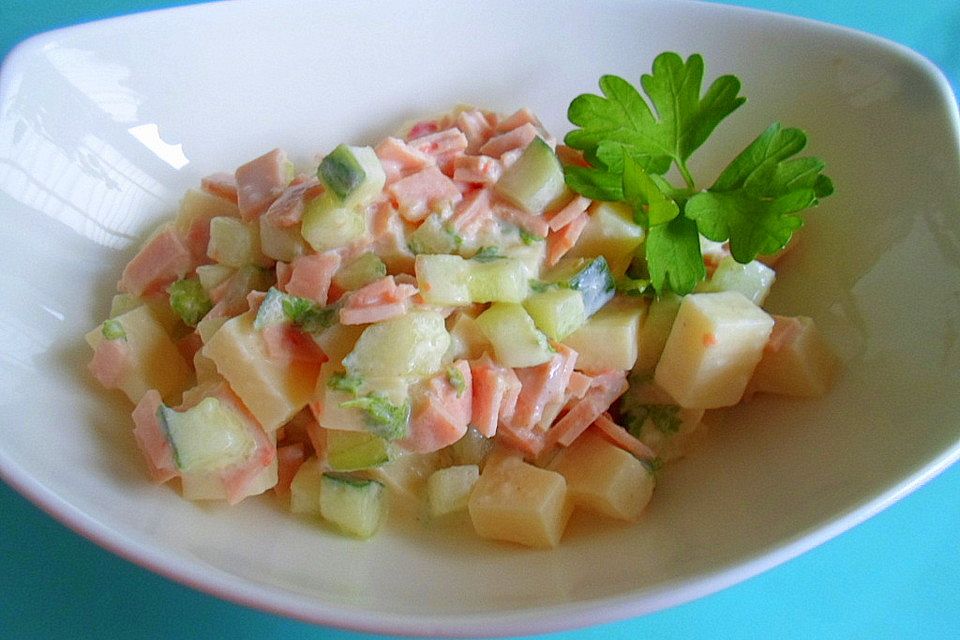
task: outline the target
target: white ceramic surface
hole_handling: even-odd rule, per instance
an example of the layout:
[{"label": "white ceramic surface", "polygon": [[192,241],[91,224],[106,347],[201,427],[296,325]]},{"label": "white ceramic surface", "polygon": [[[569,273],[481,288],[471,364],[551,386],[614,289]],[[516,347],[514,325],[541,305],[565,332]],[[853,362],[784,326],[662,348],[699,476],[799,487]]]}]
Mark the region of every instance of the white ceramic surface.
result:
[{"label": "white ceramic surface", "polygon": [[[906,494],[960,456],[960,152],[956,103],[944,79],[930,64],[905,49],[855,32],[765,13],[681,2],[378,2],[266,1],[195,6],[81,26],[36,37],[13,51],[0,76],[0,222],[0,472],[5,479],[66,524],[137,563],[222,597],[324,624],[391,633],[454,635],[516,634],[577,626],[641,614],[692,599],[754,575],[849,528]],[[640,526],[571,527],[561,548],[548,553],[495,545],[417,523],[392,527],[368,543],[344,539],[292,518],[265,496],[232,509],[197,506],[148,481],[131,435],[128,407],[100,392],[86,374],[82,333],[103,317],[122,265],[148,227],[173,211],[182,192],[203,177],[281,145],[302,162],[341,141],[372,142],[409,118],[465,101],[504,111],[529,105],[558,136],[566,131],[565,107],[578,92],[595,91],[598,75],[612,72],[636,81],[658,51],[703,52],[710,75],[737,73],[749,100],[708,142],[694,173],[712,175],[721,163],[774,119],[808,129],[812,152],[824,157],[838,189],[811,217],[799,251],[789,261],[770,305],[778,311],[814,315],[843,358],[845,371],[832,395],[818,402],[758,401],[730,414],[699,451],[668,469],[646,517]]]}]

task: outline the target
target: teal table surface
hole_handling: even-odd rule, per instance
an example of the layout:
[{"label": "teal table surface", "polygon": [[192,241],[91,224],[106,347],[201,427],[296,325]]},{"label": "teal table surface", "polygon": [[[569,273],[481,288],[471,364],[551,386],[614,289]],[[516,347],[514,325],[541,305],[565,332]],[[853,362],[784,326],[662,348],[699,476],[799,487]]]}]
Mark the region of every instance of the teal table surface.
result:
[{"label": "teal table surface", "polygon": [[[541,637],[559,640],[598,638],[960,638],[960,466],[956,465],[908,497],[877,516],[796,559],[731,588],[693,602],[644,617]],[[59,524],[4,484],[0,483],[0,639],[59,638],[187,639],[192,638],[330,638],[354,640],[376,636],[314,626],[222,601],[165,579],[109,553]],[[735,4],[792,14],[851,27],[885,37],[917,50],[942,69],[957,92],[960,81],[960,3],[955,0],[738,0]],[[47,30],[101,18],[187,3],[161,0],[0,0],[0,58],[24,38]]]}]

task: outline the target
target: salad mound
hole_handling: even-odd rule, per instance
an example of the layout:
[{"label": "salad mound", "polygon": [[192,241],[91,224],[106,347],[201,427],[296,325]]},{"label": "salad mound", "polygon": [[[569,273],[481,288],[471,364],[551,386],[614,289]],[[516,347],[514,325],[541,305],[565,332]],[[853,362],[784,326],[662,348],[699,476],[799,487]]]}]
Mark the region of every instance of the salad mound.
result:
[{"label": "salad mound", "polygon": [[[709,189],[699,188],[686,162],[719,122],[740,106],[739,80],[723,75],[701,96],[703,59],[664,53],[641,82],[645,95],[615,75],[601,78],[602,96],[584,94],[573,101],[568,115],[577,128],[558,143],[528,108],[505,116],[467,106],[421,121],[371,147],[340,144],[304,171],[277,148],[226,173],[210,175],[185,194],[175,218],[157,228],[123,270],[108,319],[85,336],[94,353],[89,369],[104,388],[121,390],[133,404],[134,435],[155,482],[178,480],[185,499],[237,502],[272,490],[294,513],[315,516],[347,535],[368,539],[381,525],[389,503],[424,510],[432,521],[468,517],[480,537],[538,547],[557,546],[572,511],[626,521],[638,521],[651,498],[661,465],[680,456],[708,413],[735,405],[759,392],[812,398],[827,392],[836,361],[811,318],[772,315],[762,308],[791,235],[802,223],[799,212],[833,191],[819,158],[794,158],[806,142],[803,132],[773,124],[732,161]],[[683,184],[671,184],[671,168]]]}]

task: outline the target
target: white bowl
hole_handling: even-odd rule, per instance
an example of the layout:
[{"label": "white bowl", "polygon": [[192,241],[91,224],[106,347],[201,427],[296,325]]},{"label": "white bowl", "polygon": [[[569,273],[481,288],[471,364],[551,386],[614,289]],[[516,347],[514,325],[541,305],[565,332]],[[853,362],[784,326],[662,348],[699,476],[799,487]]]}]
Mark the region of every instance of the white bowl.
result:
[{"label": "white bowl", "polygon": [[[806,21],[714,5],[667,2],[353,2],[305,6],[296,0],[194,6],[75,27],[30,39],[7,59],[0,82],[0,213],[6,249],[0,256],[0,472],[3,478],[67,525],[136,563],[223,598],[323,624],[380,632],[431,635],[497,635],[549,631],[643,614],[712,592],[780,563],[858,523],[906,494],[960,457],[960,158],[956,102],[939,71],[914,53],[874,37]],[[829,398],[810,403],[762,399],[733,412],[696,453],[668,468],[650,509],[639,526],[572,526],[561,548],[546,553],[496,545],[417,523],[393,526],[368,543],[344,539],[295,519],[265,496],[231,508],[199,507],[149,482],[133,442],[128,406],[96,389],[85,370],[88,353],[81,334],[103,318],[122,265],[145,230],[174,209],[182,193],[201,178],[281,145],[301,161],[341,141],[372,142],[409,118],[466,101],[505,112],[528,105],[560,136],[571,97],[595,89],[598,76],[612,72],[636,81],[660,50],[704,53],[710,75],[737,73],[749,100],[709,141],[695,172],[709,174],[773,120],[808,130],[811,151],[825,158],[838,191],[810,216],[800,250],[783,271],[771,307],[814,316],[842,357],[845,371]]]}]

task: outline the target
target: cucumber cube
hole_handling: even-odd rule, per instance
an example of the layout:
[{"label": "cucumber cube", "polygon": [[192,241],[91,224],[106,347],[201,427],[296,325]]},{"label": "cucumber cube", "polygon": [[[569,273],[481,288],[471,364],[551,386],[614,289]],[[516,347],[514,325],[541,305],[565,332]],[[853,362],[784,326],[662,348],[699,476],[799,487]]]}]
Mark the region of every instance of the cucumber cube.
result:
[{"label": "cucumber cube", "polygon": [[768,294],[776,276],[774,270],[757,260],[744,264],[738,262],[731,256],[725,256],[720,262],[710,279],[702,284],[697,288],[698,292],[736,291],[742,294],[757,306],[762,305]]},{"label": "cucumber cube", "polygon": [[585,312],[588,317],[595,313],[615,296],[616,290],[615,280],[605,258],[601,255],[593,258],[565,259],[546,277],[547,280],[580,292],[583,297]]},{"label": "cucumber cube", "polygon": [[322,481],[322,470],[319,460],[315,457],[311,457],[301,464],[290,485],[290,511],[296,514],[315,515],[320,515],[320,496]]},{"label": "cucumber cube", "polygon": [[379,377],[426,376],[438,371],[450,343],[450,337],[446,329],[443,316],[435,311],[411,311],[401,316],[370,325],[364,330],[353,349],[342,361],[350,375],[358,375],[364,378]]},{"label": "cucumber cube", "polygon": [[257,446],[246,422],[215,398],[209,396],[187,411],[178,412],[162,404],[158,412],[158,418],[168,435],[174,450],[174,458],[179,469],[186,473],[212,471],[246,461]]},{"label": "cucumber cube", "polygon": [[474,464],[468,464],[449,467],[437,470],[430,475],[427,481],[427,493],[430,516],[439,517],[449,514],[466,510],[471,491],[479,478],[479,467]]},{"label": "cucumber cube", "polygon": [[301,232],[304,238],[316,252],[320,252],[345,246],[365,234],[366,224],[362,212],[354,208],[340,205],[332,195],[326,194],[307,203],[301,226]]},{"label": "cucumber cube", "polygon": [[552,148],[541,137],[535,137],[515,162],[507,168],[495,186],[497,193],[516,205],[533,214],[541,214],[556,203],[567,197],[568,193],[565,183],[562,166]]},{"label": "cucumber cube", "polygon": [[638,336],[638,358],[634,368],[635,373],[642,376],[652,376],[655,368],[659,360],[683,298],[673,293],[667,293],[651,302],[646,315],[641,324]]},{"label": "cucumber cube", "polygon": [[416,259],[415,268],[419,290],[424,300],[430,304],[445,306],[460,306],[472,302],[468,285],[470,281],[470,269],[471,263],[456,255],[438,255],[418,255]]},{"label": "cucumber cube", "polygon": [[477,318],[478,325],[492,345],[499,361],[507,367],[528,367],[542,364],[552,358],[553,353],[548,344],[546,337],[536,326],[532,318],[519,303],[497,302],[492,305]]},{"label": "cucumber cube", "polygon": [[341,144],[323,159],[318,167],[317,176],[341,205],[350,206],[364,203],[378,194],[383,189],[386,179],[385,173],[379,160],[372,148],[350,146]]},{"label": "cucumber cube", "polygon": [[531,295],[524,301],[523,305],[534,321],[537,327],[553,340],[560,341],[578,329],[587,319],[582,295],[577,291],[570,289],[554,289]]},{"label": "cucumber cube", "polygon": [[468,285],[471,302],[505,302],[518,303],[523,301],[529,293],[529,276],[527,268],[521,260],[513,258],[499,258],[494,260],[484,261],[470,260]]},{"label": "cucumber cube", "polygon": [[455,252],[462,242],[462,238],[448,228],[443,222],[440,216],[436,214],[432,214],[424,220],[414,232],[409,235],[408,244],[410,251],[416,255],[423,254],[447,254]]},{"label": "cucumber cube", "polygon": [[376,481],[331,474],[323,474],[321,481],[320,502],[320,512],[322,517],[346,534],[363,539],[371,537],[379,527],[385,515],[386,505],[384,486]]},{"label": "cucumber cube", "polygon": [[387,441],[372,433],[363,431],[351,431],[328,429],[326,433],[327,457],[327,463],[332,470],[339,471],[352,471],[371,468],[387,463],[391,458],[391,446]]},{"label": "cucumber cube", "polygon": [[286,262],[292,262],[295,258],[306,254],[306,244],[300,230],[297,226],[284,227],[272,223],[267,216],[261,216],[259,220],[259,226],[261,250],[264,255],[275,260]]},{"label": "cucumber cube", "polygon": [[332,281],[336,286],[345,291],[352,291],[360,288],[383,277],[387,274],[387,268],[383,261],[373,253],[365,253],[359,257],[343,266],[334,276]]},{"label": "cucumber cube", "polygon": [[259,224],[248,224],[237,218],[219,216],[213,218],[210,222],[210,239],[207,252],[208,256],[219,264],[235,268],[239,268],[246,265],[271,266],[272,260],[263,255],[261,248]]}]

